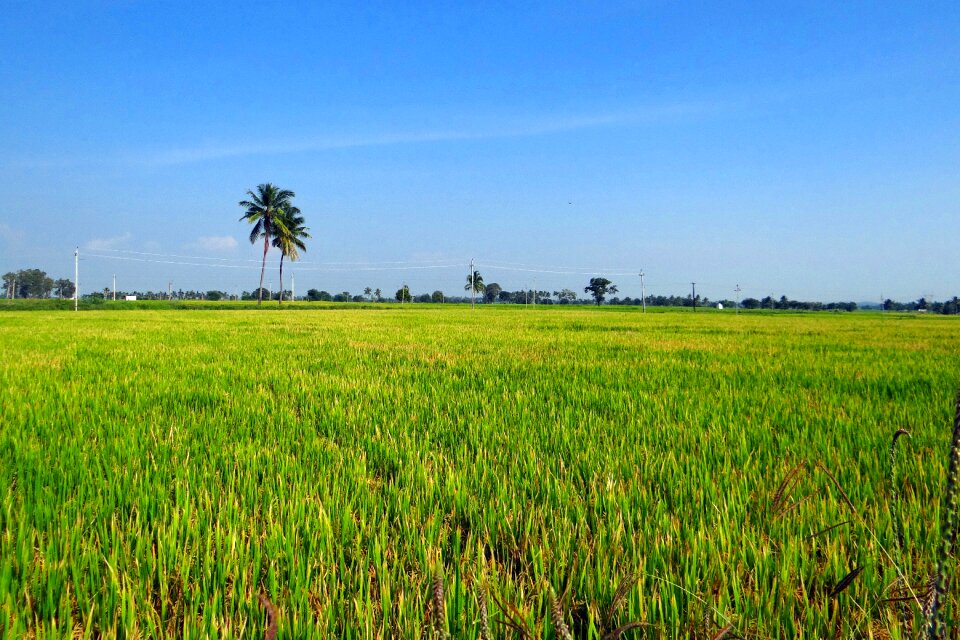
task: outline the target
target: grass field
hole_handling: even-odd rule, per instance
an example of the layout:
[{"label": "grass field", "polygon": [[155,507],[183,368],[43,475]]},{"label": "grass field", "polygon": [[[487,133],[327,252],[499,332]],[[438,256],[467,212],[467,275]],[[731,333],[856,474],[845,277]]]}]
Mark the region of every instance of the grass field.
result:
[{"label": "grass field", "polygon": [[[264,637],[271,617],[281,638],[483,637],[482,604],[494,637],[564,637],[597,638],[633,620],[647,625],[624,631],[623,638],[747,638],[907,637],[922,624],[917,602],[884,603],[891,596],[909,594],[897,577],[904,576],[920,600],[936,563],[955,394],[960,383],[960,321],[952,318],[859,314],[640,313],[634,310],[425,307],[355,309],[347,305],[313,310],[20,312],[0,313],[0,623],[4,637]],[[896,481],[890,477],[889,441],[899,427],[912,435],[900,439]],[[955,580],[947,615],[960,618]],[[895,511],[901,515],[904,546],[896,545]]]}]

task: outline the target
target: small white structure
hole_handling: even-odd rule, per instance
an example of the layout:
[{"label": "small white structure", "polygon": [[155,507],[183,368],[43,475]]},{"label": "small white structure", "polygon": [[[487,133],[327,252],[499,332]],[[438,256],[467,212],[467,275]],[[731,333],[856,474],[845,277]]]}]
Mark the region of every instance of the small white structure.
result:
[{"label": "small white structure", "polygon": [[125,298],[126,301],[135,301],[137,300],[137,296],[133,295],[126,295]]},{"label": "small white structure", "polygon": [[720,310],[723,310],[724,307],[723,307],[722,303],[717,303],[716,308]]}]

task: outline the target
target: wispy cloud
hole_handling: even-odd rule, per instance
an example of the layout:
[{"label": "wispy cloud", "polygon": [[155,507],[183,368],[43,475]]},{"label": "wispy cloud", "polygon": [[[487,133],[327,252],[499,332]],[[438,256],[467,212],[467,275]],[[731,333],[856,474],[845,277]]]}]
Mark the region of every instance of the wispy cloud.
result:
[{"label": "wispy cloud", "polygon": [[126,232],[119,236],[108,238],[97,238],[89,240],[84,246],[85,249],[91,251],[102,251],[116,249],[121,247],[131,240],[132,236],[131,232]]},{"label": "wispy cloud", "polygon": [[6,161],[19,168],[43,168],[100,164],[118,164],[132,166],[159,167],[182,165],[233,158],[400,145],[491,140],[541,136],[575,131],[622,126],[633,127],[697,119],[716,115],[731,108],[730,102],[706,100],[697,102],[682,102],[574,115],[518,115],[480,118],[474,124],[426,129],[413,128],[388,132],[303,136],[242,142],[215,141],[166,149],[144,149],[94,156],[72,156],[22,158]]},{"label": "wispy cloud", "polygon": [[573,116],[540,117],[535,119],[514,118],[494,126],[479,126],[472,128],[419,130],[382,134],[291,139],[278,139],[246,144],[210,144],[179,148],[126,157],[128,162],[157,166],[186,164],[228,158],[382,146],[528,137],[614,126],[635,126],[706,114],[716,112],[721,106],[716,103],[685,103],[625,111]]},{"label": "wispy cloud", "polygon": [[231,236],[205,236],[184,245],[185,249],[201,251],[205,253],[220,253],[232,251],[237,248],[238,244],[237,240]]}]

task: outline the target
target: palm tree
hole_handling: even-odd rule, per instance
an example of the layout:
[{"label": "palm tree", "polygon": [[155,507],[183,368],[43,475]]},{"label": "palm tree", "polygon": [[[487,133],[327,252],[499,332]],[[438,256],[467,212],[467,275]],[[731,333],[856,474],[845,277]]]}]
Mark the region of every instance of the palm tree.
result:
[{"label": "palm tree", "polygon": [[274,236],[272,244],[281,251],[280,270],[280,292],[279,305],[283,300],[283,261],[286,256],[292,261],[299,259],[299,251],[306,251],[306,246],[302,239],[310,238],[309,229],[304,226],[304,219],[297,207],[289,206],[274,218]]},{"label": "palm tree", "polygon": [[292,208],[291,199],[296,196],[292,191],[280,189],[270,183],[257,185],[257,193],[247,190],[250,200],[240,201],[238,205],[246,209],[245,214],[240,218],[254,225],[249,237],[252,244],[262,237],[264,241],[263,257],[260,282],[260,286],[258,290],[258,306],[262,303],[263,282],[266,258],[271,238],[274,234],[275,219],[286,210]]},{"label": "palm tree", "polygon": [[475,294],[485,292],[485,286],[481,274],[477,271],[473,271],[473,274],[467,276],[464,290],[471,292],[472,304],[474,304]]}]

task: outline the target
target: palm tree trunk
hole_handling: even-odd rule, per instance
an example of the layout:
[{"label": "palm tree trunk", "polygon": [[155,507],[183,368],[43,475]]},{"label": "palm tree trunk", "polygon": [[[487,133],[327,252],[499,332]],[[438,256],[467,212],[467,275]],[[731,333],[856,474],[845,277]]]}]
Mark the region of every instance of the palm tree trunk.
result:
[{"label": "palm tree trunk", "polygon": [[283,297],[283,262],[285,255],[281,251],[280,274],[280,288],[279,301],[279,305],[282,305]]},{"label": "palm tree trunk", "polygon": [[264,240],[264,249],[263,256],[261,273],[260,284],[258,291],[258,306],[262,304],[262,298],[263,282],[265,270],[265,263],[267,254],[269,247],[269,237],[265,233]]}]

